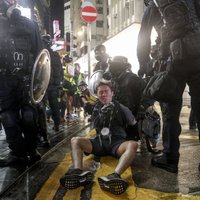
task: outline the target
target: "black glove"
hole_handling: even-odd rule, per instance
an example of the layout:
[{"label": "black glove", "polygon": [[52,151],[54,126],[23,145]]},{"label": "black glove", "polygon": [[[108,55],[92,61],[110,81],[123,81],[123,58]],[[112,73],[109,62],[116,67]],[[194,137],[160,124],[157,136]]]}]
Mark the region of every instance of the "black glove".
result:
[{"label": "black glove", "polygon": [[147,71],[143,69],[145,68],[140,68],[137,73],[139,77],[143,78],[143,77],[146,72]]}]

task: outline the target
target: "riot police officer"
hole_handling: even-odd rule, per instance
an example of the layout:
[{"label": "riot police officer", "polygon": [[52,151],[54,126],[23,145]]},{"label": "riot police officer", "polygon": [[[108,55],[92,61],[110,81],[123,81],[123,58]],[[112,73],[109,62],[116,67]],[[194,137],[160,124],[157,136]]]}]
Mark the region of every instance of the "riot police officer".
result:
[{"label": "riot police officer", "polygon": [[41,44],[42,44],[38,28],[36,23],[22,16],[20,12],[16,7],[17,2],[13,0],[0,0],[0,56],[0,119],[6,132],[6,137],[10,150],[10,152],[6,158],[0,159],[0,167],[8,166],[12,165],[25,163],[32,164],[41,159],[41,155],[37,152],[36,147],[37,133],[34,127],[36,126],[37,120],[37,111],[35,107],[29,103],[29,98],[28,94],[30,75],[36,57],[42,48]]},{"label": "riot police officer", "polygon": [[140,30],[138,36],[137,55],[139,63],[139,66],[138,75],[143,78],[144,74],[149,75],[147,74],[148,70],[148,65],[151,60],[150,56],[151,48],[151,35],[153,27],[154,27],[158,35],[157,40],[158,41],[160,40],[161,34],[161,27],[163,26],[163,22],[162,20],[159,12],[152,0],[146,0],[144,2],[147,7],[144,13],[141,24]]},{"label": "riot police officer", "polygon": [[[109,63],[109,70],[103,74],[104,78],[105,76],[109,77],[105,74],[110,74],[111,78],[111,79],[114,83],[115,87],[115,98],[121,103],[129,108],[132,112],[134,116],[137,116],[140,105],[141,104],[142,92],[144,88],[144,81],[139,77],[131,71],[131,64],[129,63],[127,58],[123,56],[115,56]],[[138,140],[139,138],[137,126],[128,126],[126,130],[128,134],[128,139]]]},{"label": "riot police officer", "polygon": [[52,50],[51,47],[51,37],[49,34],[41,36],[44,43],[44,47],[50,52],[51,62],[51,69],[52,69],[51,73],[51,77],[49,85],[47,91],[47,95],[49,103],[49,106],[51,110],[52,118],[54,122],[54,127],[52,128],[56,131],[59,131],[60,119],[60,107],[58,99],[59,97],[59,91],[62,85],[63,79],[63,71],[61,61],[58,52]]},{"label": "riot police officer", "polygon": [[[145,64],[147,61],[149,55],[151,30],[153,26],[155,27],[161,40],[159,49],[161,64],[160,68],[169,71],[172,77],[176,80],[180,93],[177,93],[178,99],[175,103],[167,102],[164,105],[162,109],[163,117],[163,148],[164,146],[163,154],[152,159],[152,164],[155,166],[173,173],[177,173],[180,154],[179,153],[179,149],[180,145],[179,136],[181,132],[181,128],[179,120],[182,104],[182,96],[186,83],[188,84],[191,92],[192,107],[195,111],[195,115],[198,121],[200,121],[200,96],[199,98],[200,90],[200,70],[199,66],[200,62],[199,55],[199,50],[200,20],[200,1],[196,0],[172,1],[167,1],[155,0],[150,2],[144,14],[138,38],[138,59],[140,63],[140,72],[146,73]],[[186,53],[188,53],[184,55],[179,52]]]}]

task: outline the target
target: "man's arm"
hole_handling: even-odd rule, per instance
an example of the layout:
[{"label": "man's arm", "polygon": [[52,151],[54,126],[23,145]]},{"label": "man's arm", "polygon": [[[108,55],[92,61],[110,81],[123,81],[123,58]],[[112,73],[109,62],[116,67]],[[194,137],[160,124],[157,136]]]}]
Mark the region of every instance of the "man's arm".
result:
[{"label": "man's arm", "polygon": [[150,60],[151,42],[151,35],[153,27],[155,27],[157,32],[157,26],[160,26],[161,20],[160,14],[158,10],[154,4],[152,2],[146,9],[144,13],[142,21],[140,30],[138,35],[137,54],[138,59],[140,66],[139,75],[142,77],[146,72],[146,66],[147,64]]},{"label": "man's arm", "polygon": [[123,114],[122,118],[126,120],[125,121],[126,125],[130,125],[134,126],[137,122],[135,117],[130,110],[130,109],[122,104],[120,104],[121,112],[122,116]]}]

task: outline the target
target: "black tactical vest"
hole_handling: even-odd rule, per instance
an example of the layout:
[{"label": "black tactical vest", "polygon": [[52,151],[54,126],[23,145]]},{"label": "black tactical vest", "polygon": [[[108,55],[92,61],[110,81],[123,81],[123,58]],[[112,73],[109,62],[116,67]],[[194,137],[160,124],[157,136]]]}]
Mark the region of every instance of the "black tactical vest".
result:
[{"label": "black tactical vest", "polygon": [[25,71],[28,69],[29,65],[29,56],[31,47],[30,42],[30,35],[25,23],[22,18],[19,19],[14,22],[9,19],[2,17],[0,17],[0,28],[1,26],[0,33],[0,72],[13,73],[15,73],[19,71]]},{"label": "black tactical vest", "polygon": [[195,4],[193,0],[154,0],[155,4],[157,4],[159,10],[163,19],[164,23],[164,28],[163,33],[166,35],[162,37],[168,37],[172,41],[178,38],[183,37],[189,33],[193,33],[200,32],[200,22],[195,8]]},{"label": "black tactical vest", "polygon": [[135,116],[137,116],[138,109],[139,109],[143,90],[145,85],[144,81],[135,74],[131,72],[125,72],[127,71],[123,72],[119,75],[120,76],[114,78],[113,80],[115,84],[115,92],[114,90],[115,95],[115,99],[130,109]]}]

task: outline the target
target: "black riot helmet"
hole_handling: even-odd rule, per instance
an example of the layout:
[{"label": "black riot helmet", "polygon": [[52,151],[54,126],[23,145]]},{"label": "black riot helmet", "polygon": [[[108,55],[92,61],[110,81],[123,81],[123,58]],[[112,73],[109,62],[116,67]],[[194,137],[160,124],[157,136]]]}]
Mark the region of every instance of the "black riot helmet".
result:
[{"label": "black riot helmet", "polygon": [[102,45],[97,45],[95,48],[94,52],[95,54],[95,58],[97,61],[106,62],[109,56],[108,55],[106,52],[106,47],[105,46],[101,44]]},{"label": "black riot helmet", "polygon": [[111,74],[115,76],[120,74],[122,72],[129,70],[131,70],[131,64],[129,63],[127,58],[123,56],[115,56],[109,63],[109,70]]},{"label": "black riot helmet", "polygon": [[18,0],[0,0],[0,15],[6,16],[9,9],[10,9],[10,10],[9,14],[11,11],[12,13],[11,9],[12,10],[16,7],[17,1]]}]

